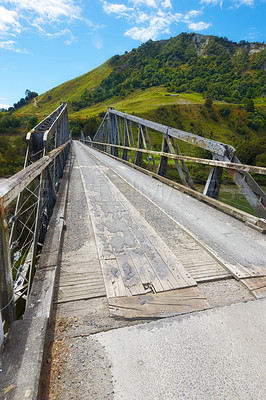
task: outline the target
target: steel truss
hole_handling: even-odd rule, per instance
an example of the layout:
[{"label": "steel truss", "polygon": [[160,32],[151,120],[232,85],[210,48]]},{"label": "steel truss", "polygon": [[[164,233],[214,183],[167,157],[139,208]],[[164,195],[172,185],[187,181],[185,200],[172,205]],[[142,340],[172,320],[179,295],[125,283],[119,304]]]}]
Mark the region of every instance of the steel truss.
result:
[{"label": "steel truss", "polygon": [[[223,168],[226,169],[241,193],[243,194],[251,206],[255,210],[259,217],[266,219],[266,194],[252,177],[249,172],[255,172],[261,174],[266,174],[266,168],[251,166],[241,164],[235,154],[235,150],[232,146],[157,123],[109,108],[93,140],[88,143],[92,146],[110,154],[128,161],[138,166],[142,166],[144,153],[148,153],[149,157],[147,159],[150,170],[165,178],[167,172],[168,158],[174,159],[175,165],[183,185],[196,190],[193,180],[186,162],[191,162],[211,166],[210,172],[204,190],[204,194],[217,200],[221,184]],[[183,156],[178,143],[179,140],[189,143],[193,145],[209,151],[212,155],[212,159],[203,159],[192,157]],[[158,133],[162,135],[162,146],[161,151],[153,151],[151,137],[154,132]],[[154,155],[160,155],[160,162],[157,168]]]}]

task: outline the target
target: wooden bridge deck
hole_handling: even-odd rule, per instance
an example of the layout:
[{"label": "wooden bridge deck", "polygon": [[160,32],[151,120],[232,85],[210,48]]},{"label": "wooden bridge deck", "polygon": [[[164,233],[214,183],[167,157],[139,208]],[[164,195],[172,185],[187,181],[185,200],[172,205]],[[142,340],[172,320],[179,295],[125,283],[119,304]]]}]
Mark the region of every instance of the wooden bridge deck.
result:
[{"label": "wooden bridge deck", "polygon": [[[265,267],[251,263],[249,269],[235,260],[230,262],[211,249],[203,242],[191,234],[160,206],[153,201],[159,197],[168,205],[169,193],[162,199],[161,184],[146,176],[159,190],[156,195],[150,198],[139,190],[141,181],[129,182],[119,173],[128,168],[120,164],[119,171],[112,166],[115,161],[79,143],[74,143],[74,161],[69,196],[72,209],[71,199],[75,199],[75,226],[77,231],[73,233],[73,245],[63,251],[55,303],[61,303],[107,296],[110,315],[127,318],[150,317],[163,317],[208,308],[210,305],[197,284],[204,282],[231,279],[238,274],[247,273],[244,279],[253,278],[252,282],[247,280],[248,285],[253,285],[256,290],[264,286]],[[191,211],[191,220],[196,219]],[[261,246],[261,251],[265,251],[265,247]],[[170,193],[171,201],[174,193]],[[141,174],[134,170],[135,175]],[[256,285],[259,277],[260,284]],[[188,200],[186,195],[182,195]]]}]

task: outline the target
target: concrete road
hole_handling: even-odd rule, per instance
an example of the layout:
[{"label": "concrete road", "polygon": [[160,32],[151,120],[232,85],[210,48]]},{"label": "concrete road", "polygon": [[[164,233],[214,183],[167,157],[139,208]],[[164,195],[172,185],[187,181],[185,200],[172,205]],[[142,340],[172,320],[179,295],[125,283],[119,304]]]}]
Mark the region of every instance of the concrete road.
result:
[{"label": "concrete road", "polygon": [[93,340],[104,346],[110,364],[113,377],[114,393],[114,400],[178,400],[264,400],[266,396],[266,336],[266,300],[260,300],[255,302],[244,303],[154,322],[147,324],[118,329],[94,335]]}]

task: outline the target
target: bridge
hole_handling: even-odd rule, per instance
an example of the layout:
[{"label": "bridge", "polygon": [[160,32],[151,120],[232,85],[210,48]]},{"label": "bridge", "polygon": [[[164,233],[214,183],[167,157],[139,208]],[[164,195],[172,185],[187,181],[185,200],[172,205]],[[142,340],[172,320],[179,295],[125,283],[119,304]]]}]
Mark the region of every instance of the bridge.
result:
[{"label": "bridge", "polygon": [[[1,359],[1,394],[4,399],[41,398],[89,398],[93,399],[116,398],[136,399],[147,398],[225,398],[234,399],[242,393],[242,398],[264,398],[266,388],[263,371],[262,314],[265,310],[266,282],[266,228],[265,193],[250,174],[266,174],[266,168],[244,165],[237,159],[233,147],[109,108],[93,140],[82,136],[80,141],[72,141],[68,126],[67,105],[63,103],[27,135],[27,151],[24,169],[1,185],[0,279],[1,337],[3,352]],[[255,211],[253,216],[218,200],[224,170]],[[203,192],[198,191],[191,172],[191,166],[205,166],[209,172]],[[201,158],[183,155],[182,143],[206,149],[211,158]],[[202,366],[202,371],[186,367],[188,348]],[[172,346],[157,350],[159,331],[164,333],[164,341],[172,340]],[[182,365],[181,380],[171,379],[172,364]],[[160,378],[158,360],[164,365],[170,377]],[[191,373],[195,374],[196,391],[182,381],[188,382]],[[165,320],[167,325],[153,325],[145,321]],[[223,395],[219,396],[219,386],[228,379]],[[208,335],[209,341],[201,354],[198,350]],[[206,353],[217,361],[213,364],[205,360]],[[149,330],[154,330],[154,338],[145,336]],[[173,381],[182,388],[184,396],[173,385]],[[168,179],[174,168],[177,179]],[[99,342],[108,350],[108,357],[99,346]],[[217,343],[224,348],[209,351]],[[252,368],[248,361],[251,355],[255,360]],[[125,355],[129,361],[121,368]],[[161,149],[155,148],[159,137]],[[240,376],[234,369],[234,364],[241,372]],[[135,343],[130,351],[130,339]],[[135,364],[145,379],[139,376]],[[182,316],[191,315],[189,321]],[[213,367],[217,375],[210,373]],[[112,382],[112,373],[117,383]],[[121,339],[123,350],[120,355]],[[225,370],[219,369],[225,363]],[[147,373],[146,358],[149,362]],[[137,330],[140,323],[142,331]]]}]

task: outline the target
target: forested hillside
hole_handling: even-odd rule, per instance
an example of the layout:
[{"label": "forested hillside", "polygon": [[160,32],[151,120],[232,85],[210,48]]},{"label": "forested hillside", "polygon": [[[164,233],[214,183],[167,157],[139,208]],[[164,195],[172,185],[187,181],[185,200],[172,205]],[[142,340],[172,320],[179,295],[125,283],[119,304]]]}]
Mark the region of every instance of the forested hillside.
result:
[{"label": "forested hillside", "polygon": [[114,69],[109,76],[103,80],[97,88],[92,90],[85,90],[80,99],[73,102],[74,110],[90,106],[94,102],[100,102],[115,95],[126,96],[137,88],[145,89],[154,86],[162,85],[172,92],[178,93],[189,91],[210,95],[219,100],[223,100],[230,103],[240,103],[246,98],[258,97],[266,94],[265,72],[266,68],[266,45],[243,42],[237,44],[222,38],[183,33],[178,36],[169,40],[153,42],[151,40],[141,46],[122,56],[115,55],[109,62]]},{"label": "forested hillside", "polygon": [[160,41],[149,41],[123,55],[116,55],[101,66],[90,72],[50,90],[42,95],[37,97],[35,101],[23,108],[23,112],[34,112],[41,113],[49,111],[61,101],[65,101],[69,103],[71,113],[85,108],[89,108],[107,100],[112,103],[116,103],[118,99],[126,98],[140,89],[144,91],[149,88],[161,86],[171,93],[198,93],[204,96],[212,96],[216,100],[238,104],[247,99],[265,96],[266,92],[266,47],[263,43],[233,42],[225,38],[183,33],[176,37]]}]

